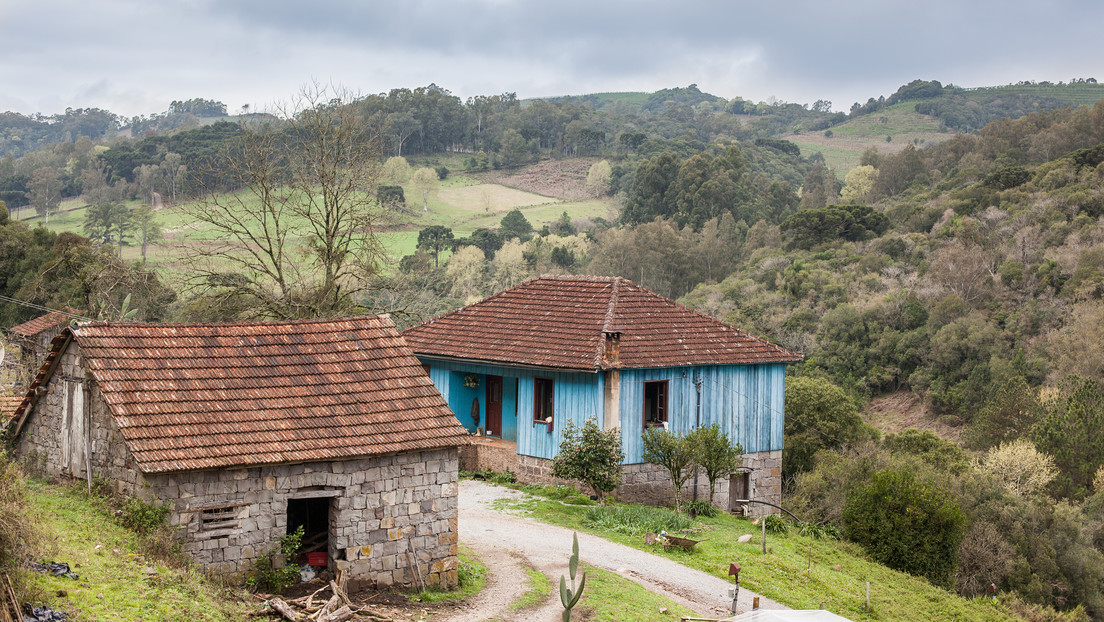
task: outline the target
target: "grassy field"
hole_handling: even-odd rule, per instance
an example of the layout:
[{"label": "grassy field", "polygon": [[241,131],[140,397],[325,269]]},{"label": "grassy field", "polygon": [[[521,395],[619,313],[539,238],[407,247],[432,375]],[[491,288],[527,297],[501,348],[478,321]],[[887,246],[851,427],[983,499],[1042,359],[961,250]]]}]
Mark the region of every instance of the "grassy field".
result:
[{"label": "grassy field", "polygon": [[185,621],[200,620],[244,620],[247,608],[241,599],[211,586],[197,569],[171,567],[142,555],[135,534],[117,525],[106,512],[77,489],[50,485],[32,481],[30,485],[34,519],[42,533],[42,548],[33,552],[35,560],[67,562],[80,579],[50,576],[23,569],[18,570],[16,582],[23,586],[23,599],[73,614],[80,620],[116,620],[120,621],[161,620]]},{"label": "grassy field", "polygon": [[[829,167],[835,169],[841,180],[850,169],[858,165],[862,152],[871,147],[885,153],[897,153],[910,144],[919,147],[924,147],[950,139],[954,134],[943,129],[941,120],[915,112],[915,102],[902,102],[870,115],[865,115],[831,128],[831,136],[825,136],[826,132],[812,132],[788,135],[783,137],[801,147],[802,155],[807,157],[814,153],[821,153]],[[886,141],[887,135],[892,140]]]},{"label": "grassy field", "polygon": [[[477,228],[497,228],[503,216],[514,208],[520,208],[536,230],[558,221],[565,211],[572,219],[610,218],[614,212],[613,204],[607,200],[565,201],[495,184],[485,183],[474,177],[461,174],[449,176],[427,200],[426,210],[412,185],[403,187],[407,202],[406,209],[384,216],[379,236],[393,261],[415,252],[418,231],[434,224],[452,228],[457,238],[467,237]],[[165,242],[147,248],[147,261],[150,265],[171,268],[179,258],[181,244],[201,243],[215,238],[213,229],[195,221],[187,215],[187,205],[159,209],[156,216],[164,230]],[[64,202],[59,213],[52,215],[48,225],[38,216],[23,221],[33,227],[42,224],[55,233],[66,231],[82,234],[87,207],[82,200],[76,199]],[[129,261],[141,260],[141,249],[132,239],[123,250],[123,257]],[[128,205],[133,209],[140,203],[132,200]]]},{"label": "grassy field", "polygon": [[1087,84],[1041,85],[1011,85],[965,89],[963,94],[968,100],[981,101],[990,98],[995,95],[1020,95],[1055,99],[1066,102],[1072,105],[1091,105],[1100,100],[1104,99],[1104,84]]},{"label": "grassy field", "polygon": [[[626,535],[610,529],[597,529],[585,520],[586,508],[567,506],[550,499],[531,498],[513,506],[540,520],[593,534],[666,557],[690,567],[725,578],[730,562],[739,562],[743,568],[741,575],[742,586],[793,608],[806,609],[824,608],[854,620],[913,621],[939,622],[957,620],[997,621],[1018,619],[987,599],[965,599],[930,584],[925,580],[892,570],[866,559],[859,548],[849,543],[803,536],[793,532],[768,536],[768,553],[761,553],[760,529],[747,520],[724,514],[695,521],[699,532],[695,538],[707,539],[690,552],[646,546],[642,537]],[[865,608],[865,583],[871,582],[871,610]],[[751,542],[740,544],[736,539],[745,534],[753,534]],[[580,556],[586,562],[586,550]]]}]

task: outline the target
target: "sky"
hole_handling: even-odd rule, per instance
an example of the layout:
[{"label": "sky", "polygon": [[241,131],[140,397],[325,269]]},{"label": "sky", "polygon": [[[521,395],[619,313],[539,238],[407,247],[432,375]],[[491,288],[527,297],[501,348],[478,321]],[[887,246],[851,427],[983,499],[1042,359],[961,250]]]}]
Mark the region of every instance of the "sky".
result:
[{"label": "sky", "polygon": [[1104,3],[1097,0],[1005,1],[943,0],[729,1],[683,0],[404,0],[400,1],[274,0],[0,0],[0,111],[52,114],[71,108],[100,107],[128,117],[166,111],[171,101],[199,97],[224,101],[232,115],[247,103],[253,111],[271,109],[314,81],[364,95],[436,83],[461,98],[512,92],[524,98],[620,91],[647,91],[696,84],[702,91],[728,98],[806,103],[829,99],[836,110],[848,111],[852,103],[892,94],[899,86],[917,78],[968,87],[1000,85],[1025,80],[1104,79],[1099,31],[1104,19]]}]

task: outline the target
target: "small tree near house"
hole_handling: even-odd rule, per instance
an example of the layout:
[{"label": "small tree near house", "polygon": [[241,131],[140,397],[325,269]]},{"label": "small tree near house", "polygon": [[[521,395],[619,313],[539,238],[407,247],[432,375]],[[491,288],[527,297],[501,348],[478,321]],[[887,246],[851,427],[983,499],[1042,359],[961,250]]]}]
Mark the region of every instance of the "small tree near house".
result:
[{"label": "small tree near house", "polygon": [[740,444],[733,445],[717,423],[699,427],[688,434],[686,439],[689,444],[694,455],[694,461],[705,473],[709,483],[709,501],[711,505],[714,498],[715,484],[718,479],[728,476],[742,466],[741,456],[743,452]]},{"label": "small tree near house", "polygon": [[663,467],[668,471],[672,484],[676,511],[681,511],[681,490],[683,486],[694,473],[694,453],[687,437],[671,433],[660,427],[645,429],[642,436],[643,444],[643,451],[642,456],[645,461]]},{"label": "small tree near house", "polygon": [[625,458],[621,447],[620,432],[618,428],[607,430],[600,429],[594,417],[587,419],[581,429],[569,420],[565,425],[558,455],[553,460],[552,475],[558,478],[576,480],[589,487],[598,498],[616,489],[621,484],[621,473],[620,464]]}]

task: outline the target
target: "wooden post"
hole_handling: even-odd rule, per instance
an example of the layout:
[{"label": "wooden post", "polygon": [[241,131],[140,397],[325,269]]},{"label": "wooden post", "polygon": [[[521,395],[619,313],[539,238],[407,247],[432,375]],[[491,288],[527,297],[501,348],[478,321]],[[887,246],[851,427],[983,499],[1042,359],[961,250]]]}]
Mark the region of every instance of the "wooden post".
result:
[{"label": "wooden post", "polygon": [[870,608],[870,583],[868,580],[865,585],[866,591],[866,609],[869,610]]},{"label": "wooden post", "polygon": [[766,537],[766,522],[765,520],[766,516],[764,516],[760,519],[762,530],[762,553],[765,554],[767,553]]}]

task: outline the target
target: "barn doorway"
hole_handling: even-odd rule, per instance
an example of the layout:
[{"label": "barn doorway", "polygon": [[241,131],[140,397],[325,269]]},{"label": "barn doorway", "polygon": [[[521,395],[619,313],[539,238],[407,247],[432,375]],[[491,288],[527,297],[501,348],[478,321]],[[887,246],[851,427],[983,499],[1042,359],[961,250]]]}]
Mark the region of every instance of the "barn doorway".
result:
[{"label": "barn doorway", "polygon": [[742,512],[744,507],[751,498],[752,491],[751,486],[750,472],[745,471],[736,473],[731,475],[729,483],[729,512]]},{"label": "barn doorway", "polygon": [[[328,497],[288,498],[287,511],[287,533],[294,533],[301,525],[304,531],[299,552],[301,558],[296,561],[301,564],[308,563],[313,566],[326,566],[330,565],[329,554],[332,497]],[[323,561],[323,554],[325,563],[315,563]]]}]

